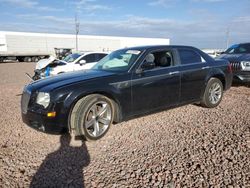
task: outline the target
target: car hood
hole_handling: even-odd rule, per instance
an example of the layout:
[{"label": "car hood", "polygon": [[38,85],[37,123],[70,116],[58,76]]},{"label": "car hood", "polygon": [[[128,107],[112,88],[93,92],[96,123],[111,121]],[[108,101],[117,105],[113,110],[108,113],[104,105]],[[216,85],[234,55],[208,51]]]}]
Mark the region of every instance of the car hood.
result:
[{"label": "car hood", "polygon": [[46,67],[50,64],[57,62],[60,62],[67,63],[63,61],[55,58],[56,57],[51,56],[47,59],[42,59],[37,62],[36,65],[35,69],[38,70],[40,70]]},{"label": "car hood", "polygon": [[60,75],[50,77],[36,81],[31,83],[28,87],[30,87],[32,91],[37,91],[37,90],[41,91],[48,92],[54,89],[56,89],[60,87],[72,84],[77,82],[86,81],[88,80],[107,76],[112,75],[115,73],[105,71],[93,70],[81,70],[83,71],[78,71],[60,74]]},{"label": "car hood", "polygon": [[250,61],[250,54],[223,54],[219,56],[216,58],[226,59],[230,61]]}]

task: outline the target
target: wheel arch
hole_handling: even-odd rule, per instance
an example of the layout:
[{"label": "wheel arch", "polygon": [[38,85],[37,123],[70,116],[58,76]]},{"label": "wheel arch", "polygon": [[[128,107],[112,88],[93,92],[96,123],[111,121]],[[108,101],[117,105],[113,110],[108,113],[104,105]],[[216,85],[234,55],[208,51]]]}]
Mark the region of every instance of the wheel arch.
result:
[{"label": "wheel arch", "polygon": [[226,86],[225,75],[221,74],[216,74],[211,77],[209,78],[216,78],[218,79],[222,82],[223,88],[224,91]]},{"label": "wheel arch", "polygon": [[222,83],[224,91],[226,87],[226,79],[225,79],[226,77],[224,71],[219,68],[213,68],[213,70],[212,68],[206,78],[206,85],[204,86],[207,86],[208,81],[212,78],[216,78],[220,80]]},{"label": "wheel arch", "polygon": [[203,89],[201,93],[201,96],[200,97],[202,98],[204,94],[208,83],[211,78],[215,78],[219,79],[222,83],[223,87],[223,90],[225,90],[226,86],[225,74],[221,71],[216,69],[216,70],[211,71],[207,76],[205,80],[204,88]]}]

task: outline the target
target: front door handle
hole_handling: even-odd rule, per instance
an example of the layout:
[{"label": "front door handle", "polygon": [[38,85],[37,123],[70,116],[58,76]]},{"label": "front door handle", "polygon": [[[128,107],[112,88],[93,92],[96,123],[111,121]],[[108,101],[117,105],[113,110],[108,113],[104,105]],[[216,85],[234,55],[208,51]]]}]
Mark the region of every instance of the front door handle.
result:
[{"label": "front door handle", "polygon": [[179,71],[173,71],[175,72],[170,72],[169,75],[174,75],[179,73]]},{"label": "front door handle", "polygon": [[202,70],[210,68],[209,66],[205,66],[207,67],[202,67]]}]

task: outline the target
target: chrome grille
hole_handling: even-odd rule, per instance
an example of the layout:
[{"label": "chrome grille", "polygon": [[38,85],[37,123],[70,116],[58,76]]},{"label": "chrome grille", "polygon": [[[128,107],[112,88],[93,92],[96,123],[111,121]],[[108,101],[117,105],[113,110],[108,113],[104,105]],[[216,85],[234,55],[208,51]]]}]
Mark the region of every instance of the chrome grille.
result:
[{"label": "chrome grille", "polygon": [[230,61],[232,68],[232,70],[235,71],[241,70],[241,63],[236,61],[232,61],[231,63]]},{"label": "chrome grille", "polygon": [[26,90],[25,89],[22,95],[21,102],[21,107],[22,113],[26,114],[27,112],[29,102],[30,98],[30,94],[31,96],[30,92],[29,92]]}]

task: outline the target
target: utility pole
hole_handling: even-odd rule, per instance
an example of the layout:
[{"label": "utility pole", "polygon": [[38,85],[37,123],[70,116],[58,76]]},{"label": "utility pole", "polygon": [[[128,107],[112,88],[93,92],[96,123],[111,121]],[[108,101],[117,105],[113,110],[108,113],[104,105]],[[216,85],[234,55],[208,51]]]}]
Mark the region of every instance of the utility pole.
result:
[{"label": "utility pole", "polygon": [[228,49],[229,45],[229,41],[230,31],[229,26],[227,27],[226,36],[226,49]]},{"label": "utility pole", "polygon": [[78,18],[76,13],[75,18],[75,27],[76,41],[76,50],[78,53],[78,38],[80,23],[78,22]]}]

